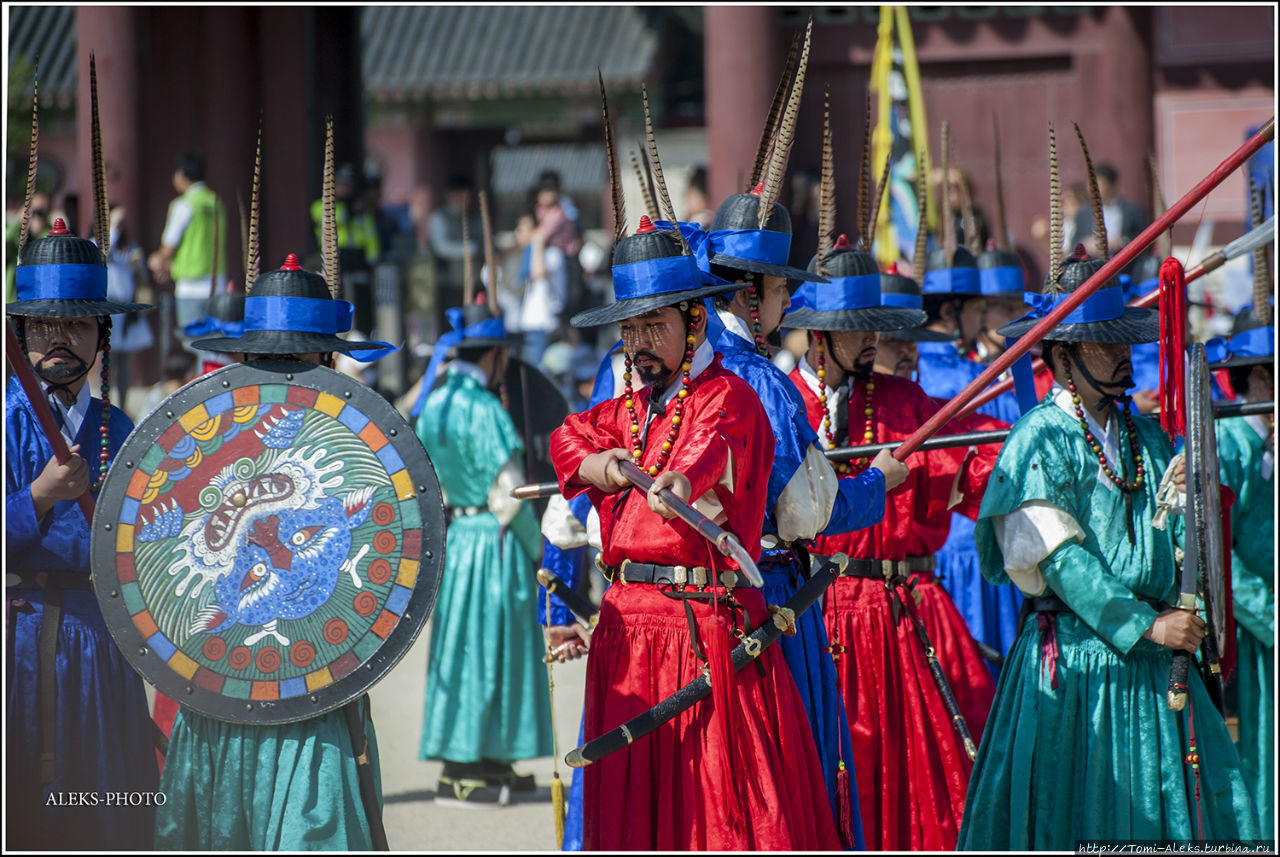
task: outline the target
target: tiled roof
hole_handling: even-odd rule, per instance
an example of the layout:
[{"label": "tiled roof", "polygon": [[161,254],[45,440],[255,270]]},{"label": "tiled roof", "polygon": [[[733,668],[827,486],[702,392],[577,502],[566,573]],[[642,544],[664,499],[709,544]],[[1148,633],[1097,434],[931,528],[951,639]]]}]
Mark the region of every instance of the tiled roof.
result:
[{"label": "tiled roof", "polygon": [[411,7],[369,6],[362,9],[363,81],[367,94],[380,101],[498,98],[540,93],[597,92],[597,67],[611,87],[637,87],[651,65],[658,49],[658,37],[640,8],[602,4],[595,6],[538,7],[526,6]]},{"label": "tiled roof", "polygon": [[36,6],[13,6],[9,11],[9,61],[11,69],[16,58],[22,56],[29,64],[38,60],[38,83],[42,103],[69,106],[74,102],[76,86],[76,44],[75,7],[40,5]]}]

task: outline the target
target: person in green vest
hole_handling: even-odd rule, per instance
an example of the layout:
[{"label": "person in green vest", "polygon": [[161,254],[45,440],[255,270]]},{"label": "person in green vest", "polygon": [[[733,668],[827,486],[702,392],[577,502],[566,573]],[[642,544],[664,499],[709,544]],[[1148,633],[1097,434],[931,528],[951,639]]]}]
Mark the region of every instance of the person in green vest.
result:
[{"label": "person in green vest", "polygon": [[[1237,640],[1236,688],[1239,723],[1237,747],[1260,817],[1260,829],[1265,834],[1273,829],[1275,783],[1274,696],[1275,691],[1273,642],[1275,637],[1274,550],[1275,503],[1274,462],[1274,415],[1224,419],[1215,423],[1221,482],[1236,493],[1231,512],[1231,557],[1232,591]],[[1245,402],[1269,401],[1273,395],[1275,332],[1269,307],[1250,308],[1237,313],[1229,341],[1211,340],[1207,345],[1212,369],[1226,368],[1235,394]]]},{"label": "person in green vest", "polygon": [[185,152],[177,158],[172,179],[174,188],[179,195],[169,206],[160,248],[148,257],[148,266],[159,283],[173,282],[174,288],[176,322],[179,329],[203,318],[205,306],[214,289],[215,253],[218,289],[225,288],[227,264],[226,260],[227,224],[225,208],[217,196],[204,182],[204,161],[198,152]]},{"label": "person in green vest", "polygon": [[[344,164],[335,172],[335,217],[339,249],[363,249],[367,264],[372,265],[378,261],[381,250],[376,217],[376,204],[372,206],[363,205],[366,197],[361,191],[359,177],[354,165]],[[323,199],[316,199],[310,208],[318,246],[323,246]]]}]

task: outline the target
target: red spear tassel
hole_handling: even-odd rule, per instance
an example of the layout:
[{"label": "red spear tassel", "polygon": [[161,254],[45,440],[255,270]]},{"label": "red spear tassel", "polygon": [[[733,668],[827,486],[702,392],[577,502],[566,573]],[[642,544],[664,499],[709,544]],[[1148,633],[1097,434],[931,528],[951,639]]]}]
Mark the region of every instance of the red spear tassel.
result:
[{"label": "red spear tassel", "polygon": [[1232,555],[1231,508],[1235,501],[1235,493],[1227,485],[1221,485],[1220,490],[1220,505],[1222,532],[1222,548],[1224,556],[1224,589],[1223,596],[1225,611],[1225,645],[1219,655],[1222,681],[1224,685],[1231,680],[1238,661],[1236,629],[1233,604],[1232,571]]},{"label": "red spear tassel", "polygon": [[[723,750],[712,763],[719,768],[718,794],[714,799],[720,802],[725,812],[725,823],[732,837],[740,841],[746,834],[745,816],[739,784],[739,776],[749,776],[750,769],[740,747],[746,730],[733,690],[735,679],[731,653],[732,627],[723,615],[713,615],[698,624],[708,662],[712,691],[713,718],[723,741]],[[719,614],[721,609],[717,606],[714,613]]]},{"label": "red spear tassel", "polygon": [[851,778],[844,761],[840,760],[837,776],[838,831],[844,850],[854,849],[852,796],[851,791]]},{"label": "red spear tassel", "polygon": [[1181,264],[1176,258],[1171,257],[1164,260],[1159,270],[1159,304],[1161,353],[1160,366],[1160,390],[1161,426],[1171,439],[1185,434],[1185,369],[1187,306],[1185,273]]}]

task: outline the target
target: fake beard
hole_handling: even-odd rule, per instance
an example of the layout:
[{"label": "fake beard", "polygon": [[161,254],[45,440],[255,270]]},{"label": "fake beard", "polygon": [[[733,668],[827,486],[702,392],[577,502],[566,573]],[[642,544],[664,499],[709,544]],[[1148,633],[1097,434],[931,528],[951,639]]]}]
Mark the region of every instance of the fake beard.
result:
[{"label": "fake beard", "polygon": [[[57,348],[48,354],[44,355],[34,368],[35,372],[44,380],[53,384],[63,384],[73,381],[87,373],[90,367],[79,356],[64,348]],[[67,358],[68,362],[57,364],[49,362],[53,356],[59,356]]]},{"label": "fake beard", "polygon": [[635,361],[642,356],[649,358],[653,363],[647,366],[642,366],[637,363],[635,367],[641,381],[657,390],[664,389],[674,373],[661,359],[651,352],[643,351],[637,353],[633,359]]}]

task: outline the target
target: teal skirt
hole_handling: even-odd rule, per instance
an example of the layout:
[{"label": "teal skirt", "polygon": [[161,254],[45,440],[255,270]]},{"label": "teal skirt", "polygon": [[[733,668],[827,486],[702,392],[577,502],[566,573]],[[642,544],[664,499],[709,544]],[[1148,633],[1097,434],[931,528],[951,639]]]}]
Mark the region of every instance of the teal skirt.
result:
[{"label": "teal skirt", "polygon": [[[1036,621],[1044,615],[1028,617],[1006,661],[970,781],[958,847],[967,850],[1071,850],[1080,839],[1135,840],[1257,839],[1256,814],[1236,749],[1199,676],[1193,671],[1188,709],[1173,713],[1165,701],[1172,651],[1141,638],[1126,657],[1102,641],[1074,614],[1056,615],[1057,658],[1042,657],[1042,633]],[[1193,735],[1201,762],[1197,773],[1184,759]]]},{"label": "teal skirt", "polygon": [[492,514],[486,512],[456,519],[447,529],[445,568],[432,618],[420,758],[472,763],[483,759],[504,762],[547,756],[552,752],[550,706],[546,667],[541,660],[546,646],[537,619],[537,586],[534,566],[512,531],[500,527]]},{"label": "teal skirt", "polygon": [[[168,801],[156,810],[156,850],[279,851],[325,850],[354,851],[372,850],[371,832],[363,809],[356,764],[344,711],[340,708],[319,717],[280,726],[253,726],[223,722],[181,708],[175,720],[160,786]],[[366,710],[365,722],[374,781],[381,807],[381,785],[376,735]]]},{"label": "teal skirt", "polygon": [[1274,823],[1275,743],[1274,672],[1273,649],[1242,627],[1237,627],[1238,661],[1236,678],[1239,719],[1239,735],[1237,746],[1259,815],[1260,826],[1264,836],[1269,836]]}]

